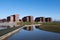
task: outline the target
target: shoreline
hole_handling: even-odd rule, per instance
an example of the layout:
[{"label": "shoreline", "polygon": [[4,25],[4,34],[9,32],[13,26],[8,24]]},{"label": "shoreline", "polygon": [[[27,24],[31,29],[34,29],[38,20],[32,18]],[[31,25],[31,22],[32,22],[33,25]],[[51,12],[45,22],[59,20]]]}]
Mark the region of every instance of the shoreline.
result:
[{"label": "shoreline", "polygon": [[22,27],[20,28],[19,28],[15,30],[4,35],[0,37],[0,40],[3,40],[7,38],[13,34],[17,32],[22,28],[24,28]]}]

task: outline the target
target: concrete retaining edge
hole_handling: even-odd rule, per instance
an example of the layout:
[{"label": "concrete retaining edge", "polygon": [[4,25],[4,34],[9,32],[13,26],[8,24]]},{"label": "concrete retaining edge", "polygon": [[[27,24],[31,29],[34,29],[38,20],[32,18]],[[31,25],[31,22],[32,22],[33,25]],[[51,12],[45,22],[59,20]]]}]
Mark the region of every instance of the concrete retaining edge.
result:
[{"label": "concrete retaining edge", "polygon": [[4,35],[0,37],[0,40],[3,40],[13,34],[17,32],[22,28],[24,28],[22,27],[20,28],[19,28],[15,30]]}]

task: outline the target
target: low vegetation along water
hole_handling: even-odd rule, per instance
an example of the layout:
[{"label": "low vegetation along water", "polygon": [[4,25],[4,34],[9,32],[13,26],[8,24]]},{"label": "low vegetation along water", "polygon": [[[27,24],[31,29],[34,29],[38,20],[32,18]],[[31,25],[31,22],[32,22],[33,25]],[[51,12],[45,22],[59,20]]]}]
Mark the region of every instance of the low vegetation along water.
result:
[{"label": "low vegetation along water", "polygon": [[4,35],[17,29],[21,27],[13,27],[11,28],[1,28],[0,31],[0,36],[3,36]]},{"label": "low vegetation along water", "polygon": [[60,40],[60,33],[58,32],[51,31],[50,28],[48,31],[44,29],[45,30],[41,29],[41,26],[33,26],[35,27],[31,26],[29,27],[25,27],[18,32],[13,35],[5,40]]}]

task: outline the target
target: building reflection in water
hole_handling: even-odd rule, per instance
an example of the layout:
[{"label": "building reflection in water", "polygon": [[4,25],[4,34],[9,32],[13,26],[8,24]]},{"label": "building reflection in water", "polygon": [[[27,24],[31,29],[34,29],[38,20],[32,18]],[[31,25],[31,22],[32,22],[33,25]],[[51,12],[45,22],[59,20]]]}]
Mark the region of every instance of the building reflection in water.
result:
[{"label": "building reflection in water", "polygon": [[35,26],[35,28],[41,30],[40,26]]},{"label": "building reflection in water", "polygon": [[35,28],[39,28],[41,26],[35,26]]},{"label": "building reflection in water", "polygon": [[33,26],[26,26],[28,27],[24,27],[23,29],[29,31],[33,31]]}]

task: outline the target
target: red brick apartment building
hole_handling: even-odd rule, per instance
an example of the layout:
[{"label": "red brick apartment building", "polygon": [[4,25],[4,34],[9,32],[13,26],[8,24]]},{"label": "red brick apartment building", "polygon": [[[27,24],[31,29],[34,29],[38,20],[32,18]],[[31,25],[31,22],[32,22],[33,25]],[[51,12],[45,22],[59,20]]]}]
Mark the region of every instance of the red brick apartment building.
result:
[{"label": "red brick apartment building", "polygon": [[36,19],[35,17],[35,22],[45,22],[45,18],[43,17],[37,17]]},{"label": "red brick apartment building", "polygon": [[0,19],[0,22],[7,22],[7,20],[5,19]]},{"label": "red brick apartment building", "polygon": [[52,18],[51,17],[47,17],[46,19],[45,17],[45,22],[52,22]]},{"label": "red brick apartment building", "polygon": [[15,14],[15,15],[8,16],[7,18],[7,22],[18,22],[19,20],[19,14]]},{"label": "red brick apartment building", "polygon": [[22,20],[24,22],[33,22],[33,16],[25,16],[27,17],[23,17]]},{"label": "red brick apartment building", "polygon": [[37,17],[36,19],[35,17],[35,22],[52,22],[52,18],[50,17],[47,18],[43,17]]}]

